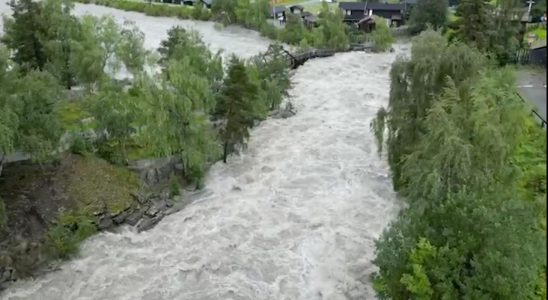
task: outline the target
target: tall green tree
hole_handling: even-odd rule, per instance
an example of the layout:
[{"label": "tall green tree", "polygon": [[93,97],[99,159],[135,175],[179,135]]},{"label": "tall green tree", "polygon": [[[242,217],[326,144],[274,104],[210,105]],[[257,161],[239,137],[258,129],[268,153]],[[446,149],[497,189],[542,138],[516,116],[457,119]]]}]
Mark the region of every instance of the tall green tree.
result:
[{"label": "tall green tree", "polygon": [[45,33],[47,29],[46,25],[42,20],[42,5],[38,2],[30,0],[11,0],[10,5],[13,12],[11,18],[4,18],[4,29],[5,33],[2,37],[2,41],[13,53],[13,60],[24,68],[22,70],[42,69],[46,63],[47,59],[45,51],[42,37]]},{"label": "tall green tree", "polygon": [[230,60],[227,75],[219,99],[217,106],[217,114],[227,121],[221,133],[221,137],[223,144],[223,161],[226,163],[229,152],[235,145],[243,145],[249,137],[249,128],[253,126],[253,122],[258,118],[254,105],[257,100],[257,89],[250,81],[244,63],[234,56]]},{"label": "tall green tree", "polygon": [[409,22],[410,24],[410,29],[411,33],[415,34],[420,32],[426,29],[429,24],[432,29],[436,30],[444,28],[447,22],[448,10],[448,0],[418,0],[412,10]]},{"label": "tall green tree", "polygon": [[[445,38],[438,32],[426,30],[413,40],[410,59],[398,58],[394,63],[390,72],[391,82],[389,101],[387,109],[382,108],[372,124],[381,154],[386,141],[388,153],[388,158],[393,174],[394,187],[398,190],[407,183],[401,176],[401,169],[404,158],[412,152],[424,128],[424,119],[439,95],[447,85],[447,78],[450,77],[460,87],[468,82],[483,69],[487,63],[484,57],[476,50],[460,43],[449,44]],[[388,129],[385,141],[384,129]]]},{"label": "tall green tree", "polygon": [[79,47],[75,47],[81,36],[80,23],[71,13],[73,5],[70,1],[60,0],[48,0],[41,3],[43,7],[41,18],[42,22],[46,25],[46,35],[42,36],[42,40],[45,47],[45,51],[47,59],[46,68],[50,73],[57,77],[64,87],[69,89],[76,84],[76,78],[75,61],[78,56],[74,55]]},{"label": "tall green tree", "polygon": [[456,21],[456,37],[460,40],[470,45],[475,47],[497,59],[500,64],[504,64],[510,61],[511,57],[520,46],[520,41],[516,38],[518,37],[521,15],[516,19],[515,14],[518,7],[516,0],[505,0],[497,1],[494,5],[490,2],[485,0],[462,0],[457,7],[456,15],[460,18]]}]

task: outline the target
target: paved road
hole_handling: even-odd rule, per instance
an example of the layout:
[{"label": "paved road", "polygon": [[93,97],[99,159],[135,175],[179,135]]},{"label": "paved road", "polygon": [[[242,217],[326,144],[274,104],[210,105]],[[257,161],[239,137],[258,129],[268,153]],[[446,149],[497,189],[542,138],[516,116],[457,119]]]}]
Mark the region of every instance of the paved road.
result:
[{"label": "paved road", "polygon": [[532,105],[540,116],[545,120],[547,119],[547,107],[546,84],[546,69],[534,69],[523,69],[518,72],[517,82],[520,95]]}]

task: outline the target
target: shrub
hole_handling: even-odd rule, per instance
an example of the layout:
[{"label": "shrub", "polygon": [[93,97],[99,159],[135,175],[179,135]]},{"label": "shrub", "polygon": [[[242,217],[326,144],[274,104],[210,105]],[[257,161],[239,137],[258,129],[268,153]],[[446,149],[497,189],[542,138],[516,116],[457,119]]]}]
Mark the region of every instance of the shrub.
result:
[{"label": "shrub", "polygon": [[370,35],[371,40],[373,44],[373,50],[376,52],[383,52],[388,50],[391,46],[394,41],[394,39],[392,35],[385,19],[379,17],[375,17],[375,21],[376,27],[374,31]]},{"label": "shrub", "polygon": [[170,178],[169,183],[169,187],[171,196],[176,196],[180,195],[180,191],[181,187],[178,177],[174,175],[173,174]]},{"label": "shrub", "polygon": [[75,253],[79,250],[79,244],[88,237],[96,232],[96,227],[92,220],[87,216],[68,213],[61,213],[56,223],[49,228],[47,235],[46,246],[49,253],[52,257],[59,258],[66,258]]}]

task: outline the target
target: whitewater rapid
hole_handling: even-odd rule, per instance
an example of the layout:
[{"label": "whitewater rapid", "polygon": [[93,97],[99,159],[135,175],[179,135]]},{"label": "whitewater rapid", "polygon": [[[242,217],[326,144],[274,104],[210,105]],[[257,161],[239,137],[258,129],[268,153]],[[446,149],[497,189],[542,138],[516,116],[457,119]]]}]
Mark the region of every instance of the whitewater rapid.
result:
[{"label": "whitewater rapid", "polygon": [[[345,53],[308,62],[294,73],[290,99],[298,114],[288,119],[269,119],[253,129],[247,150],[240,156],[231,156],[228,164],[218,163],[209,170],[205,187],[184,210],[167,217],[158,225],[149,231],[138,233],[126,226],[118,233],[101,233],[84,242],[79,257],[61,264],[61,269],[36,279],[17,282],[0,295],[1,299],[71,300],[178,299],[190,300],[225,299],[330,299],[375,299],[369,275],[376,270],[371,261],[374,257],[374,241],[397,213],[400,205],[392,188],[386,161],[380,158],[369,125],[378,108],[387,104],[389,89],[389,68],[397,54],[406,52],[406,45],[396,45],[395,53],[373,54],[359,52]],[[131,19],[145,32],[147,48],[156,48],[172,25],[190,26],[198,30],[212,49],[222,49],[246,58],[266,49],[270,42],[254,32],[235,27],[220,32],[214,29],[212,23],[185,21],[168,18],[157,18],[90,5],[76,5],[76,14],[114,14],[119,21]]]}]

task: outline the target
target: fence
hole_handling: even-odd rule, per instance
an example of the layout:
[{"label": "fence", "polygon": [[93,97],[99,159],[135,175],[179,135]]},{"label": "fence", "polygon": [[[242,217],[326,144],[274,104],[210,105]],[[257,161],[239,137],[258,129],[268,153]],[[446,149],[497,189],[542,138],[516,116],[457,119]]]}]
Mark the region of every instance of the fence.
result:
[{"label": "fence", "polygon": [[[545,120],[539,115],[537,111],[533,108],[531,111],[531,113],[539,122],[542,128],[546,129],[547,128],[547,124]],[[517,91],[516,94],[519,98],[521,101],[530,106],[530,105]]]}]

